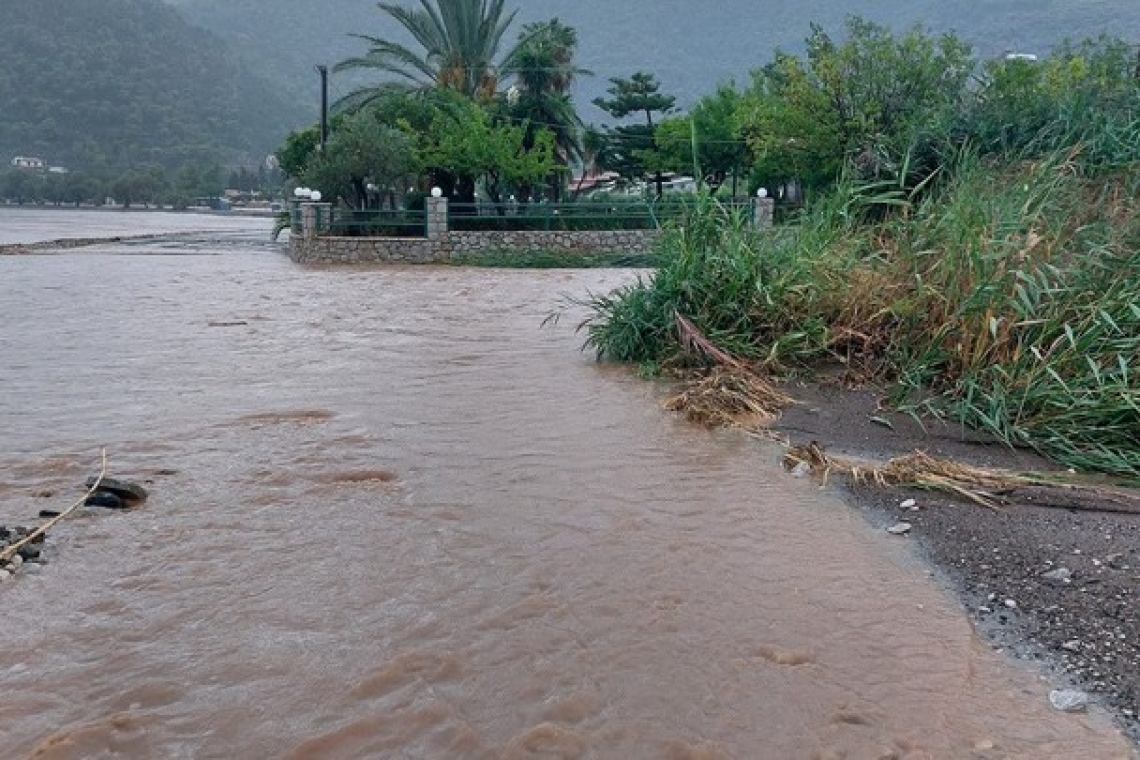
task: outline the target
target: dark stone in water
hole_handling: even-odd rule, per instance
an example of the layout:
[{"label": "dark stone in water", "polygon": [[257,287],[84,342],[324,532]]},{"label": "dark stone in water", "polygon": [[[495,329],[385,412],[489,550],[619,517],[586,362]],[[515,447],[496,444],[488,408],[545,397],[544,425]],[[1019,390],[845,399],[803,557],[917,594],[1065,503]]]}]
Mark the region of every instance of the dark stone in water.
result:
[{"label": "dark stone in water", "polygon": [[88,497],[84,503],[87,507],[100,507],[112,509],[123,509],[125,506],[123,499],[115,493],[100,490]]},{"label": "dark stone in water", "polygon": [[109,478],[103,478],[101,482],[95,476],[87,478],[86,485],[89,489],[99,482],[99,487],[97,493],[106,492],[113,494],[124,501],[142,501],[147,499],[148,493],[144,487],[135,483]]},{"label": "dark stone in water", "polygon": [[39,559],[41,556],[41,549],[31,544],[21,547],[16,553],[26,561]]},{"label": "dark stone in water", "polygon": [[46,510],[40,510],[38,514],[39,518],[54,518],[59,516],[61,512],[54,510]]}]

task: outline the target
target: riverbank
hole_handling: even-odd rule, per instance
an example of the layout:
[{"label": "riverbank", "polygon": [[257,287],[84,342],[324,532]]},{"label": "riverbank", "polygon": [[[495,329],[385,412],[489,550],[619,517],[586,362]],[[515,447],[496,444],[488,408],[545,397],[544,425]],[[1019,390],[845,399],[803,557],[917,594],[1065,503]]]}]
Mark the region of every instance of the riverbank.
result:
[{"label": "riverbank", "polygon": [[[874,525],[886,530],[905,522],[912,527],[898,539],[915,542],[915,550],[957,595],[981,637],[996,649],[1037,665],[1055,688],[1071,687],[1085,690],[1112,712],[1134,742],[1140,741],[1140,603],[1136,590],[1140,574],[1140,515],[1096,511],[1083,503],[1081,510],[1013,503],[994,510],[939,493],[844,485],[847,500]],[[829,453],[883,461],[920,450],[937,457],[979,466],[1024,471],[1043,471],[1057,468],[1029,451],[1014,449],[944,422],[928,421],[924,427],[909,417],[882,409],[883,393],[872,389],[847,390],[836,384],[799,384],[785,388],[799,403],[788,409],[774,428],[794,443],[819,442]]]}]

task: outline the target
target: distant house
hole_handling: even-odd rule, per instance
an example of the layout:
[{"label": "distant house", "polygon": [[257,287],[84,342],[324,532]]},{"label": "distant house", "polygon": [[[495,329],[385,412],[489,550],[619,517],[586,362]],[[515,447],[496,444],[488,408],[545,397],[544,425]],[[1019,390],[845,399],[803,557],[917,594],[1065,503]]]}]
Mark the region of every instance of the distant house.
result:
[{"label": "distant house", "polygon": [[12,166],[17,168],[44,171],[47,167],[46,162],[42,159],[34,157],[17,156],[10,161]]},{"label": "distant house", "polygon": [[622,181],[620,173],[608,171],[602,173],[592,172],[586,172],[581,176],[572,178],[570,186],[575,193],[586,194],[596,192],[613,192]]}]

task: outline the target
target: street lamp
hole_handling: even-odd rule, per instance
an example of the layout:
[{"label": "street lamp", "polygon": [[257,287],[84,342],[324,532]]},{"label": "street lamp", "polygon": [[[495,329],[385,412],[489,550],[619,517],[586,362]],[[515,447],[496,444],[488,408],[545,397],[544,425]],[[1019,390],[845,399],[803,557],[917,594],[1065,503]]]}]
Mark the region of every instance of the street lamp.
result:
[{"label": "street lamp", "polygon": [[321,80],[321,108],[320,131],[320,147],[323,152],[327,144],[328,134],[328,67],[325,65],[317,65],[315,70],[319,73]]}]

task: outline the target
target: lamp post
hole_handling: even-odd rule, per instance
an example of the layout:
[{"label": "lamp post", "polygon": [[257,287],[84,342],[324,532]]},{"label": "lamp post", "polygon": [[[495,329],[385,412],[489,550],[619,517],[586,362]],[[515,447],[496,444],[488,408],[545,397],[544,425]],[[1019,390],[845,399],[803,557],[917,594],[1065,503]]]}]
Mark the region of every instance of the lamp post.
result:
[{"label": "lamp post", "polygon": [[323,153],[326,146],[328,137],[328,67],[325,65],[317,65],[315,70],[319,73],[321,81],[321,103],[320,126],[320,147]]}]

